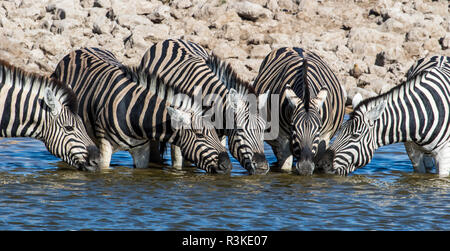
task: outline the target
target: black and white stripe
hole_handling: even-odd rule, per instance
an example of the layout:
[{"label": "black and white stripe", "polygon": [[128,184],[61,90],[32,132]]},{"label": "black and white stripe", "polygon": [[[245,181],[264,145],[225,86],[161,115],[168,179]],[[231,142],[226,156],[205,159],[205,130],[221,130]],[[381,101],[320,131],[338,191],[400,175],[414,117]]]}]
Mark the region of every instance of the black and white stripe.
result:
[{"label": "black and white stripe", "polygon": [[326,155],[328,171],[345,175],[369,163],[376,149],[382,146],[399,142],[404,142],[408,154],[413,164],[415,171],[424,172],[433,167],[433,161],[429,157],[434,158],[438,173],[443,176],[448,176],[450,172],[450,57],[440,56],[434,56],[419,60],[408,72],[406,81],[387,92],[379,96],[367,99],[356,104],[349,120],[344,123],[338,135]]},{"label": "black and white stripe", "polygon": [[[266,173],[269,169],[267,161],[264,154],[263,137],[265,125],[265,121],[257,112],[257,107],[250,106],[263,106],[269,95],[261,95],[257,96],[252,86],[238,77],[229,64],[219,59],[216,55],[210,54],[200,45],[187,41],[170,39],[155,44],[149,48],[143,56],[140,64],[135,70],[139,75],[156,74],[169,85],[175,87],[183,93],[194,96],[199,87],[204,105],[215,107],[215,115],[222,116],[220,122],[215,123],[219,136],[227,135],[230,153],[251,173]],[[249,101],[252,94],[255,102]],[[217,104],[223,104],[218,109]]]},{"label": "black and white stripe", "polygon": [[296,171],[301,174],[312,174],[315,168],[314,158],[324,152],[334,134],[343,120],[346,95],[337,78],[324,61],[315,53],[294,47],[293,48],[283,47],[268,54],[261,64],[258,75],[254,82],[254,87],[257,93],[264,93],[268,91],[272,94],[280,95],[279,104],[270,103],[271,108],[278,104],[279,114],[279,136],[274,140],[268,140],[277,158],[280,169],[288,171],[292,170],[292,153],[297,159]]},{"label": "black and white stripe", "polygon": [[224,173],[230,171],[231,165],[226,149],[222,145],[213,127],[204,122],[201,106],[191,102],[191,98],[177,95],[174,89],[164,84],[162,80],[151,74],[138,76],[148,84],[147,88],[133,81],[138,77],[127,67],[118,62],[112,53],[96,48],[85,48],[72,52],[61,60],[54,73],[54,77],[70,85],[79,99],[79,113],[87,126],[89,135],[99,144],[101,159],[101,168],[108,168],[112,153],[121,150],[129,151],[133,157],[134,165],[139,168],[148,166],[150,152],[149,145],[150,140],[156,141],[169,142],[180,147],[184,157],[193,162],[200,168],[210,172]]},{"label": "black and white stripe", "polygon": [[26,72],[5,62],[0,59],[0,137],[30,137],[42,140],[50,153],[60,158],[67,163],[80,169],[94,170],[97,166],[96,161],[98,150],[87,134],[83,122],[76,112],[77,106],[76,98],[73,92],[58,81],[53,79]]}]

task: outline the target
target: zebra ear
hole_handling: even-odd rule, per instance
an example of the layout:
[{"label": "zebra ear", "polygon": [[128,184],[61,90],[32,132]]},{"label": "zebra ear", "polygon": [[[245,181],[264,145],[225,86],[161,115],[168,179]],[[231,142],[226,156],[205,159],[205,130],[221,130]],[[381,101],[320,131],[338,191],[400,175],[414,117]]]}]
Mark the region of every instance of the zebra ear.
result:
[{"label": "zebra ear", "polygon": [[50,108],[51,113],[53,116],[57,116],[61,111],[62,110],[62,106],[60,102],[57,99],[53,92],[50,88],[45,88],[44,93],[44,101],[46,105]]},{"label": "zebra ear", "polygon": [[355,95],[352,100],[352,106],[354,110],[362,100],[362,97],[360,93],[359,93],[355,94]]},{"label": "zebra ear", "polygon": [[167,109],[168,113],[171,118],[172,123],[171,123],[173,128],[175,129],[179,129],[181,124],[181,126],[189,126],[191,123],[191,114],[187,112],[171,107],[168,106]]},{"label": "zebra ear", "polygon": [[373,108],[367,113],[367,116],[370,122],[373,122],[379,118],[384,110],[386,106],[386,102],[385,100],[381,102],[381,103],[377,105]]},{"label": "zebra ear", "polygon": [[320,109],[323,105],[327,97],[328,93],[329,92],[325,89],[322,89],[317,95],[314,99],[317,104],[319,108]]},{"label": "zebra ear", "polygon": [[289,87],[285,89],[285,96],[289,103],[291,107],[295,109],[300,102],[300,98],[298,98],[294,91],[290,88]]},{"label": "zebra ear", "polygon": [[232,87],[229,91],[228,97],[231,105],[233,109],[237,110],[238,108],[242,106],[243,99],[242,95],[241,95],[233,88]]},{"label": "zebra ear", "polygon": [[269,92],[271,91],[267,91],[267,92],[258,96],[258,108],[261,109],[267,104],[268,96],[269,98]]}]

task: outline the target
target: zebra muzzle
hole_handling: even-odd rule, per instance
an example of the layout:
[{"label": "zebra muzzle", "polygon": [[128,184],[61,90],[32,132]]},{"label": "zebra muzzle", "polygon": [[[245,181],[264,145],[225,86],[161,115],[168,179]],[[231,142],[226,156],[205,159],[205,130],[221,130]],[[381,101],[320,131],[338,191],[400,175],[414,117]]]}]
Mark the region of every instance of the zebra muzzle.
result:
[{"label": "zebra muzzle", "polygon": [[81,169],[83,170],[92,171],[97,171],[99,168],[98,163],[99,165],[100,157],[100,152],[98,148],[94,145],[91,145],[87,147],[88,155],[86,162],[83,164]]},{"label": "zebra muzzle", "polygon": [[232,168],[232,164],[230,160],[227,152],[222,152],[219,154],[217,166],[214,166],[211,170],[213,173],[224,174],[230,173]]},{"label": "zebra muzzle", "polygon": [[315,167],[315,166],[314,162],[310,161],[297,161],[296,168],[296,170],[299,175],[308,176],[313,174]]},{"label": "zebra muzzle", "polygon": [[329,149],[319,156],[317,156],[315,157],[316,169],[317,172],[329,174],[335,174],[336,171],[335,170],[333,167],[333,163],[335,156],[335,152],[332,150]]},{"label": "zebra muzzle", "polygon": [[266,174],[269,170],[269,166],[264,154],[260,153],[254,153],[252,159],[250,166],[250,167],[247,168],[250,174],[262,174],[262,175]]}]

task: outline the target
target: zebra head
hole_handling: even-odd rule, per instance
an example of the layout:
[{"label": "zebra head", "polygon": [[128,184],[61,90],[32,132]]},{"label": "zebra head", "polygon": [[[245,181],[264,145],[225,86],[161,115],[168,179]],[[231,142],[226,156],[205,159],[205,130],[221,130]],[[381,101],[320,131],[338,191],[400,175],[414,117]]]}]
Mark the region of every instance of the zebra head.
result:
[{"label": "zebra head", "polygon": [[310,99],[308,96],[303,99],[299,98],[290,87],[286,87],[285,92],[285,96],[292,110],[291,130],[292,148],[293,155],[297,158],[296,171],[302,175],[311,175],[315,169],[314,158],[318,152],[320,140],[320,133],[322,125],[322,119],[320,113],[320,111],[327,97],[328,92],[325,88],[318,92],[315,98]]},{"label": "zebra head", "polygon": [[167,106],[168,115],[170,116],[172,129],[179,135],[179,139],[177,143],[181,150],[183,157],[195,163],[197,167],[209,172],[223,174],[231,172],[232,166],[226,149],[220,141],[215,128],[208,121],[202,114],[202,110],[198,109],[188,110]]},{"label": "zebra head", "polygon": [[255,100],[250,100],[251,95],[238,93],[235,89],[231,88],[229,92],[228,99],[234,111],[235,117],[235,122],[233,127],[228,134],[229,148],[231,153],[250,174],[266,174],[269,170],[269,166],[264,153],[264,134],[266,123],[265,119],[258,113],[266,104],[268,97],[268,93],[259,95]]},{"label": "zebra head", "polygon": [[[44,89],[44,100],[46,112],[46,118],[42,132],[42,138],[45,145],[49,152],[58,157],[70,165],[74,166],[81,170],[87,170],[92,171],[96,170],[99,156],[99,151],[88,135],[81,119],[76,112],[76,105],[70,105],[61,103],[55,95],[58,91],[54,92],[51,88]],[[74,95],[69,89],[64,89],[70,99],[75,100]]]},{"label": "zebra head", "polygon": [[357,105],[361,99],[358,99],[355,103],[355,97],[353,102],[354,112],[350,115],[350,119],[345,122],[338,131],[336,138],[330,147],[322,157],[322,163],[318,164],[327,173],[336,173],[340,175],[346,175],[356,169],[364,166],[370,162],[377,147],[375,127],[376,121],[382,114],[386,106],[386,102],[385,100],[373,106],[369,107],[365,104]]}]

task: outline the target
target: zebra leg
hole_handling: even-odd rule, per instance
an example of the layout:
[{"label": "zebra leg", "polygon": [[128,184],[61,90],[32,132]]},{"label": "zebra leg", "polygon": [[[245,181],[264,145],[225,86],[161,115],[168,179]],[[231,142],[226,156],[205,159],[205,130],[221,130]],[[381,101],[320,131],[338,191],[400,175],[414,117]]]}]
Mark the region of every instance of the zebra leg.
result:
[{"label": "zebra leg", "polygon": [[291,143],[289,138],[281,137],[280,136],[277,140],[273,141],[267,141],[267,143],[271,146],[274,153],[277,159],[277,164],[278,168],[282,171],[289,172],[292,172],[293,156],[291,152],[290,145]]},{"label": "zebra leg", "polygon": [[158,141],[150,141],[150,145],[149,148],[150,152],[149,157],[149,162],[152,163],[158,163],[158,164],[163,162],[162,157],[160,146],[160,142]]},{"label": "zebra leg", "polygon": [[148,143],[143,145],[129,150],[129,151],[133,158],[134,167],[137,168],[144,168],[148,167],[149,160],[150,156],[150,142]]},{"label": "zebra leg", "polygon": [[176,146],[171,144],[171,151],[172,167],[176,169],[182,169],[183,163],[183,156],[182,156],[180,147]]},{"label": "zebra leg", "polygon": [[422,173],[430,172],[430,171],[434,165],[433,161],[433,157],[431,156],[421,149],[421,147],[416,144],[412,142],[405,142],[404,145],[407,153],[412,163],[415,172]]},{"label": "zebra leg", "polygon": [[105,169],[109,169],[110,165],[111,158],[113,151],[111,143],[107,140],[103,138],[99,140],[100,160],[99,166],[100,170]]},{"label": "zebra leg", "polygon": [[436,170],[440,177],[446,177],[450,176],[450,142],[447,142],[443,147],[439,149],[439,150],[435,156],[436,164]]}]

